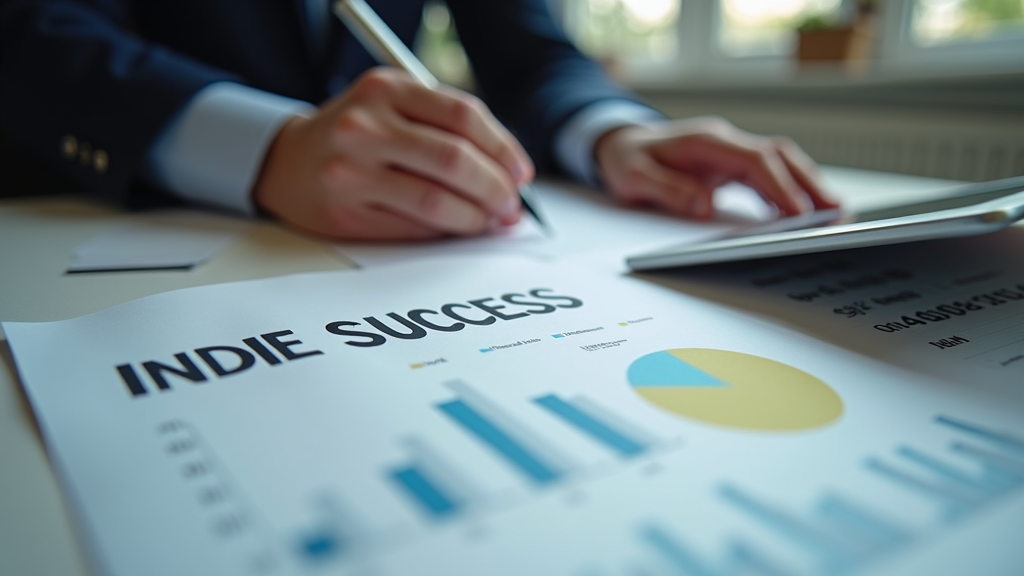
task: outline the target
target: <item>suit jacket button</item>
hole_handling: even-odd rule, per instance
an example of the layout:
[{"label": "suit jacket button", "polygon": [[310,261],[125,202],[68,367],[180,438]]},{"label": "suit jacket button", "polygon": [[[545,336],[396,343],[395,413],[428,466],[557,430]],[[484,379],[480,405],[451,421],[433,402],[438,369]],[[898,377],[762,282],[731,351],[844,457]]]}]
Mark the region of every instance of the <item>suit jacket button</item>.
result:
[{"label": "suit jacket button", "polygon": [[102,149],[97,149],[93,155],[93,168],[97,174],[102,175],[107,172],[109,165],[109,158],[107,152]]},{"label": "suit jacket button", "polygon": [[66,135],[61,138],[60,147],[62,155],[66,160],[74,160],[78,154],[78,141],[73,135]]}]

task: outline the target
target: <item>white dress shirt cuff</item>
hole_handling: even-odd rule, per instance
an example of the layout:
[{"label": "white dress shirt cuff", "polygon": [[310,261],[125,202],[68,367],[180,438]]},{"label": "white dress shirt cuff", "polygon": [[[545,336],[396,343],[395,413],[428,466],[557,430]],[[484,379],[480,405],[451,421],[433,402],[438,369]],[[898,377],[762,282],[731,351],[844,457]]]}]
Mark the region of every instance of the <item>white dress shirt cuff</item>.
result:
[{"label": "white dress shirt cuff", "polygon": [[148,179],[186,200],[216,206],[253,216],[257,211],[251,199],[251,192],[266,152],[282,125],[289,119],[297,115],[311,116],[317,109],[309,103],[276,95],[232,82],[219,82],[207,86],[196,94],[184,109],[164,130],[150,149],[146,174]]},{"label": "white dress shirt cuff", "polygon": [[625,100],[612,100],[595,103],[584,108],[573,116],[556,134],[554,146],[555,156],[563,169],[575,178],[592,186],[599,187],[600,181],[594,156],[594,147],[598,139],[607,132],[613,129],[628,125],[643,124],[663,119],[663,115],[652,109],[637,103]]}]

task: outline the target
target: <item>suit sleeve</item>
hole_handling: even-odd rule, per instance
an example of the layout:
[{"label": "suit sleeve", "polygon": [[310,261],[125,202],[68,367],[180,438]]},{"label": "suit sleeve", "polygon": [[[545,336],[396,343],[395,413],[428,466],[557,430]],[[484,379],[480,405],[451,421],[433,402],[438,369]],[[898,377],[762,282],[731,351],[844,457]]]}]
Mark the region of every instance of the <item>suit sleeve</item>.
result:
[{"label": "suit sleeve", "polygon": [[54,170],[86,189],[114,202],[124,202],[131,184],[142,172],[148,149],[163,128],[202,87],[217,81],[239,81],[235,76],[144,41],[130,33],[130,5],[122,0],[0,0],[0,131]]},{"label": "suit sleeve", "polygon": [[593,104],[615,100],[636,101],[635,97],[613,83],[599,65],[579,52],[567,38],[561,26],[550,12],[547,0],[503,0],[499,2],[482,2],[478,0],[448,0],[462,42],[473,67],[480,93],[495,114],[514,131],[541,170],[556,170],[554,143],[559,130],[575,115]]}]

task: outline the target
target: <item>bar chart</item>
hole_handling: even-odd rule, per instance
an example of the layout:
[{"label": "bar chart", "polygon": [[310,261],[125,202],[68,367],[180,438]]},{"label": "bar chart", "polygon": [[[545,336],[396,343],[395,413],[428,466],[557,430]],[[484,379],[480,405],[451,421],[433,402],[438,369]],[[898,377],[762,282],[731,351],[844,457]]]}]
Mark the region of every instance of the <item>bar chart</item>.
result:
[{"label": "bar chart", "polygon": [[[861,569],[946,527],[950,521],[958,520],[1024,488],[1024,440],[962,420],[938,415],[933,422],[958,436],[947,445],[948,454],[939,456],[905,445],[894,448],[895,458],[871,457],[863,464],[866,472],[907,492],[909,496],[933,502],[937,508],[936,520],[927,526],[913,528],[865,503],[870,497],[853,498],[840,494],[826,494],[818,498],[809,511],[792,511],[733,483],[723,483],[718,486],[717,498],[801,551],[815,567],[814,574],[831,575]],[[783,564],[769,552],[739,538],[726,543],[722,554],[715,556],[698,554],[681,538],[660,523],[647,523],[636,534],[655,566],[668,567],[670,572],[688,576],[735,576],[743,574],[796,574],[805,572]]]},{"label": "bar chart", "polygon": [[[910,443],[897,444],[886,453],[866,457],[859,467],[865,476],[935,511],[927,522],[905,518],[873,499],[876,494],[866,481],[864,490],[825,490],[803,507],[774,499],[762,489],[723,479],[712,486],[712,501],[746,519],[746,529],[762,532],[777,544],[765,545],[765,539],[734,532],[715,541],[712,553],[693,545],[672,526],[672,517],[641,523],[634,531],[635,544],[644,552],[641,561],[653,573],[671,573],[685,576],[802,575],[832,575],[858,573],[931,537],[970,516],[1024,490],[1024,438],[959,418],[938,414],[928,426],[941,442],[925,450]],[[548,490],[572,478],[587,479],[587,467],[567,457],[547,437],[559,425],[604,451],[611,460],[623,463],[658,450],[660,440],[585,396],[567,396],[551,393],[525,398],[517,411],[508,410],[461,380],[445,383],[454,396],[432,405],[457,430],[479,443],[491,457],[505,465],[527,488]],[[254,520],[258,516],[197,429],[183,421],[169,421],[159,427],[158,438],[186,484],[195,487],[215,533],[246,562],[251,573],[277,572],[264,532]],[[492,487],[478,485],[446,453],[445,445],[422,436],[409,436],[398,440],[399,457],[380,468],[380,482],[422,520],[421,537],[438,525],[493,512]],[[355,511],[343,494],[326,489],[309,500],[301,527],[293,532],[289,547],[297,564],[313,571],[337,564],[362,565],[399,544],[394,534]],[[536,416],[552,418],[546,435],[527,425],[522,410],[537,410]],[[795,556],[805,560],[799,567],[791,565]],[[418,533],[405,531],[404,542]]]},{"label": "bar chart", "polygon": [[[586,468],[566,455],[552,443],[464,381],[452,380],[443,384],[455,396],[432,406],[454,427],[481,445],[490,456],[501,462],[528,488],[550,489],[570,478],[585,476]],[[427,529],[497,509],[504,504],[495,504],[494,487],[479,486],[436,445],[423,434],[401,438],[399,449],[406,457],[381,467],[381,481],[424,522]],[[524,399],[522,409],[537,410],[570,433],[575,433],[601,449],[614,461],[625,462],[656,451],[662,444],[655,436],[584,396],[564,397],[554,393]],[[301,565],[312,566],[350,560],[362,550],[388,548],[390,538],[375,532],[334,494],[323,494],[312,500],[310,520],[296,533],[293,549]]]},{"label": "bar chart", "polygon": [[[554,485],[579,471],[579,465],[549,442],[519,422],[463,381],[452,381],[445,384],[457,395],[456,399],[437,404],[436,408],[529,483],[539,487]],[[556,394],[546,394],[532,399],[532,404],[568,428],[582,435],[620,459],[630,459],[644,454],[657,444],[651,435],[628,423],[585,397],[566,399]]]}]

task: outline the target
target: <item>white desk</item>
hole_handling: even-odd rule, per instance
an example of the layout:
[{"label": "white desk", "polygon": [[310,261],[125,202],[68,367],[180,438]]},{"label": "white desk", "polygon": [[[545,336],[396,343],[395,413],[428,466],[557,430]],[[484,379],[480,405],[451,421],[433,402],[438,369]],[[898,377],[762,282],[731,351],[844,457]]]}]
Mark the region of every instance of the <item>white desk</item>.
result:
[{"label": "white desk", "polygon": [[[323,242],[302,236],[271,223],[254,222],[242,236],[219,252],[211,261],[191,271],[136,272],[68,275],[64,273],[73,247],[92,236],[134,216],[100,207],[80,199],[45,198],[0,201],[0,321],[51,321],[87,314],[128,300],[173,289],[310,271],[347,269],[352,266]],[[5,341],[0,348],[3,367],[0,371],[0,575],[74,575],[90,573],[85,551],[75,537],[71,516],[60,493],[27,402],[18,385],[13,361]],[[917,196],[955,184],[947,181],[844,169],[829,169],[825,175],[835,191],[853,204],[868,204],[897,192],[907,196]],[[582,233],[586,223],[578,218],[579,202],[603,202],[576,193],[547,199],[553,218]]]}]

